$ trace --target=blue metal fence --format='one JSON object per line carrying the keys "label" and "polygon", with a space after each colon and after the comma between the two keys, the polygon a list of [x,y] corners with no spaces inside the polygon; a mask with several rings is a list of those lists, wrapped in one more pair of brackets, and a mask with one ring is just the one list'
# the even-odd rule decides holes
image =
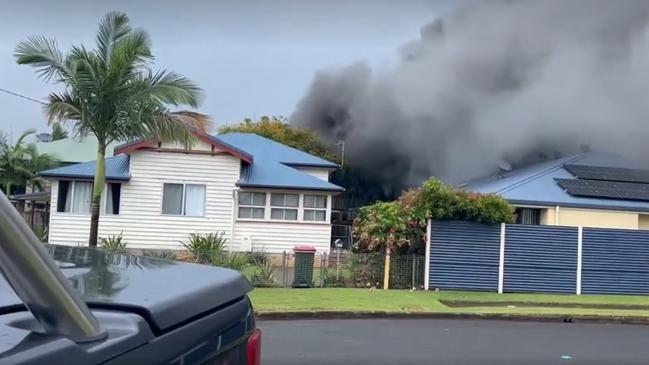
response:
{"label": "blue metal fence", "polygon": [[433,224],[431,228],[430,263],[429,276],[429,288],[496,291],[498,286],[500,235],[500,226],[484,225],[476,223],[456,221],[448,221]]}
{"label": "blue metal fence", "polygon": [[649,294],[649,231],[638,230],[618,229],[583,228],[582,265],[582,293],[589,294]]}
{"label": "blue metal fence", "polygon": [[[432,223],[429,250],[428,288],[496,291],[502,286],[502,292],[543,292],[601,294],[649,294],[649,231],[622,229],[585,228],[552,226],[507,224],[501,241],[501,225],[486,225],[468,222],[442,221]],[[577,253],[581,244],[581,263]],[[502,261],[499,253],[503,249]],[[581,276],[578,268],[581,264]]]}
{"label": "blue metal fence", "polygon": [[530,225],[508,224],[505,231],[504,292],[541,292],[574,293],[576,286],[577,250],[578,228],[573,227],[539,226]]}

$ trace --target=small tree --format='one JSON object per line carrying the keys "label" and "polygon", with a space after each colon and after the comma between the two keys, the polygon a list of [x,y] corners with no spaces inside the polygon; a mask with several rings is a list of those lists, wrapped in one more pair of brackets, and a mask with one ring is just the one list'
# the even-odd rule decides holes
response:
{"label": "small tree", "polygon": [[42,190],[44,182],[42,178],[38,175],[38,172],[55,166],[59,163],[54,157],[48,154],[39,154],[35,144],[26,142],[27,138],[35,133],[35,130],[29,129],[21,134],[14,144],[9,143],[3,134],[0,138],[0,180],[7,195],[11,195],[13,187],[31,185],[34,190]]}

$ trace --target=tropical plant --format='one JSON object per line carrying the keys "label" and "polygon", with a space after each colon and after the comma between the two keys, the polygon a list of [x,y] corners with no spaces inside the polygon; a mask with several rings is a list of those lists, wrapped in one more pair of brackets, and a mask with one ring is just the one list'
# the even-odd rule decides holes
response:
{"label": "tropical plant", "polygon": [[53,123],[52,126],[52,131],[51,133],[52,141],[54,141],[63,139],[68,138],[68,134],[67,130],[64,129],[61,123]]}
{"label": "tropical plant", "polygon": [[0,180],[6,193],[11,195],[13,187],[30,185],[35,190],[43,190],[44,186],[44,181],[37,172],[56,166],[58,163],[57,159],[48,154],[39,154],[35,144],[26,142],[27,138],[35,133],[35,130],[29,129],[22,133],[13,144],[9,143],[5,135],[0,136],[0,176]]}
{"label": "tropical plant", "polygon": [[31,228],[37,238],[38,238],[40,242],[44,243],[48,242],[49,232],[48,227],[45,225],[33,225]]}
{"label": "tropical plant", "polygon": [[203,132],[209,127],[209,118],[202,114],[186,111],[171,112],[168,106],[188,105],[197,108],[202,91],[197,85],[181,75],[163,70],[155,72],[151,69],[152,54],[150,37],[146,31],[131,28],[127,15],[119,12],[110,12],[100,22],[96,37],[96,49],[88,49],[82,45],[75,46],[65,55],[59,48],[56,41],[40,36],[33,36],[17,44],[14,55],[17,63],[35,67],[40,78],[64,85],[64,92],[50,94],[44,109],[50,123],[71,122],[73,131],[83,136],[91,133],[96,136],[98,143],[89,235],[89,246],[96,246],[97,240],[101,194],[105,184],[105,154],[107,145],[114,141],[130,141],[143,138],[151,138],[163,141],[180,141],[187,145],[191,144],[195,130]]}
{"label": "tropical plant", "polygon": [[220,134],[231,132],[253,133],[287,145],[297,149],[323,158],[332,161],[337,161],[341,158],[334,153],[332,153],[313,130],[291,126],[286,118],[282,117],[274,117],[262,116],[259,121],[255,122],[250,119],[246,119],[242,122],[238,124],[223,127],[218,130]]}
{"label": "tropical plant", "polygon": [[355,248],[362,252],[372,252],[388,250],[400,253],[415,253],[421,250],[424,242],[426,226],[429,219],[438,220],[464,220],[485,223],[508,223],[512,221],[514,210],[503,198],[496,195],[489,195],[472,193],[448,187],[435,178],[431,178],[422,184],[420,188],[408,190],[402,193],[398,200],[391,202],[379,202],[361,208],[360,212],[353,225],[353,232],[355,239]]}
{"label": "tropical plant", "polygon": [[212,259],[223,254],[227,245],[227,240],[225,236],[225,232],[220,232],[203,234],[197,233],[191,233],[188,238],[188,242],[180,242],[192,255],[194,259],[194,262],[203,264],[212,262]]}
{"label": "tropical plant", "polygon": [[212,260],[212,265],[231,269],[239,271],[243,271],[252,264],[251,258],[249,254],[245,252],[230,252],[226,253],[224,252],[219,255],[213,255]]}
{"label": "tropical plant", "polygon": [[123,232],[119,232],[121,233],[117,235],[111,235],[105,238],[100,238],[100,248],[106,252],[115,253],[122,253],[126,252],[126,248],[127,244],[123,239]]}
{"label": "tropical plant", "polygon": [[277,280],[275,279],[273,271],[270,262],[266,262],[265,264],[261,265],[255,265],[252,269],[248,276],[249,279],[252,285],[256,287],[274,287],[278,286]]}

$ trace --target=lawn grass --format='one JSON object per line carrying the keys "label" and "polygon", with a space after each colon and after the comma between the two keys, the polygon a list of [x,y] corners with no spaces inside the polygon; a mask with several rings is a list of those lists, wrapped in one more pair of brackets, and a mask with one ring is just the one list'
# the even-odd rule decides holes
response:
{"label": "lawn grass", "polygon": [[[505,294],[452,291],[429,292],[421,291],[411,292],[407,290],[378,290],[335,288],[313,289],[261,289],[256,289],[250,294],[255,310],[261,312],[328,311],[352,311],[406,313],[452,313],[483,314],[492,313],[520,315],[577,315],[600,316],[634,316],[649,317],[649,310],[639,310],[560,307],[543,307],[543,304],[590,305],[649,305],[649,297],[636,296],[594,295]],[[446,300],[475,303],[475,306],[449,307],[439,302]],[[539,306],[507,307],[507,302],[537,304]],[[503,303],[503,305],[494,307],[492,303]]]}

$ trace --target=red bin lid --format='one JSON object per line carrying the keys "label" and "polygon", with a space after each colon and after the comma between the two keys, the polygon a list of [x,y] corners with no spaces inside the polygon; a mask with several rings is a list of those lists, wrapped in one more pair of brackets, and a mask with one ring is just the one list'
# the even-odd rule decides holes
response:
{"label": "red bin lid", "polygon": [[296,245],[293,249],[294,252],[307,253],[315,253],[316,251],[315,247],[308,245]]}

